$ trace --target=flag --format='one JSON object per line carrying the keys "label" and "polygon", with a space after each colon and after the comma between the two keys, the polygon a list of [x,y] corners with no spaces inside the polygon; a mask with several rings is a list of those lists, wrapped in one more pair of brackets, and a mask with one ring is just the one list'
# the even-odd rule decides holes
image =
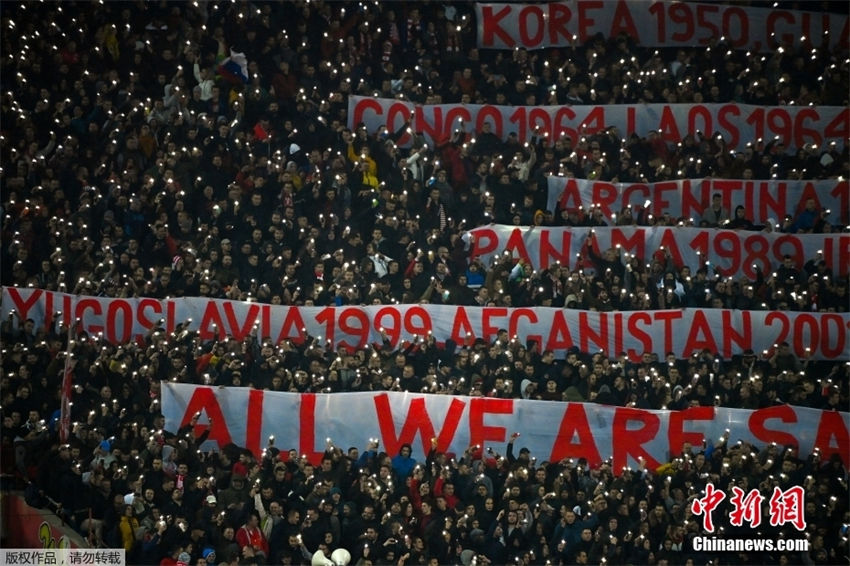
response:
{"label": "flag", "polygon": [[231,49],[230,56],[224,59],[218,67],[218,73],[227,81],[236,85],[248,83],[249,79],[247,64],[247,59],[244,53],[238,52]]}
{"label": "flag", "polygon": [[70,435],[71,403],[71,399],[73,383],[72,372],[72,336],[71,327],[69,327],[68,334],[68,343],[66,352],[63,376],[61,398],[59,431],[60,437],[60,443],[64,444],[68,442]]}

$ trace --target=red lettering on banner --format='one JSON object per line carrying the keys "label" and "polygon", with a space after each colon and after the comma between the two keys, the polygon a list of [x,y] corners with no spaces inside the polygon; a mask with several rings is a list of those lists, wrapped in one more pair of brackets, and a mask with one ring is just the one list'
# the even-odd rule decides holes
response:
{"label": "red lettering on banner", "polygon": [[577,139],[577,134],[575,130],[568,125],[574,120],[576,116],[574,111],[569,107],[559,107],[556,113],[553,123],[553,130],[550,137],[555,140],[559,139],[563,136],[571,139],[575,143]]}
{"label": "red lettering on banner", "polygon": [[[817,433],[814,445],[816,450],[819,450],[821,455],[821,461],[827,461],[833,454],[837,454],[841,457],[843,462],[847,462],[850,457],[850,435],[841,414],[835,411],[823,411],[820,416]],[[834,438],[835,442],[831,442]]]}
{"label": "red lettering on banner", "polygon": [[721,195],[722,206],[728,209],[731,208],[731,205],[733,198],[732,194],[741,190],[742,188],[740,180],[721,179],[716,179],[713,183],[714,192],[719,192]]}
{"label": "red lettering on banner", "polygon": [[614,349],[612,354],[619,355],[623,350],[623,315],[619,312],[614,312]]}
{"label": "red lettering on banner", "polygon": [[636,132],[636,109],[632,106],[628,106],[626,109],[627,130],[626,134],[630,136]]}
{"label": "red lettering on banner", "polygon": [[[832,269],[837,273],[846,274],[850,268],[850,237],[843,235],[838,238],[837,249],[833,250],[833,240],[828,238],[824,240],[824,256],[828,267]],[[837,257],[837,264],[833,259]]]}
{"label": "red lettering on banner", "polygon": [[[213,389],[208,387],[196,387],[188,402],[179,426],[181,428],[189,423],[194,415],[205,413],[210,423],[210,431],[208,439],[217,443],[220,449],[233,442],[224,416]],[[197,423],[193,429],[196,436],[202,434],[209,426]]]}
{"label": "red lettering on banner", "polygon": [[62,296],[62,310],[63,314],[62,316],[64,325],[69,327],[73,323],[73,319],[74,315],[72,311],[72,296],[66,294]]}
{"label": "red lettering on banner", "polygon": [[21,296],[19,289],[12,287],[7,287],[8,293],[14,304],[14,307],[22,321],[24,321],[30,318],[29,313],[30,309],[38,302],[44,291],[40,289],[35,289],[31,291],[28,299],[24,300]]}
{"label": "red lettering on banner", "polygon": [[819,132],[815,128],[806,128],[806,119],[812,119],[816,124],[820,117],[816,109],[808,108],[802,108],[794,115],[794,144],[798,147],[802,147],[809,141],[819,147],[822,145],[823,140]]}
{"label": "red lettering on banner", "polygon": [[822,208],[821,203],[813,183],[807,182],[805,184],[800,198],[795,209],[795,214],[799,213],[806,208],[806,202],[809,198],[814,200],[818,208]]}
{"label": "red lettering on banner", "polygon": [[[261,438],[266,434],[277,434],[280,424],[263,420],[264,414],[290,413],[298,403],[297,419],[298,439],[293,446],[312,462],[320,460],[323,451],[314,449],[322,437],[331,436],[340,443],[356,442],[353,435],[377,427],[388,453],[397,453],[403,443],[411,443],[418,454],[428,453],[431,438],[437,438],[437,450],[444,451],[455,448],[460,442],[485,445],[504,442],[506,434],[514,430],[529,434],[529,448],[552,461],[585,457],[592,466],[611,454],[616,475],[636,459],[644,458],[649,469],[684,452],[684,444],[700,447],[709,433],[725,426],[730,428],[730,440],[745,439],[759,446],[773,442],[819,452],[823,462],[836,454],[843,458],[850,457],[847,413],[796,408],[786,405],[752,411],[706,406],[671,412],[575,403],[532,408],[533,402],[512,399],[451,397],[422,395],[412,399],[410,394],[375,392],[371,397],[375,414],[369,409],[351,422],[324,423],[317,429],[318,410],[339,412],[359,408],[359,402],[312,394],[268,393],[258,390],[241,392],[194,385],[168,384],[163,390],[168,428],[172,432],[189,424],[194,415],[207,414],[192,431],[196,436],[210,428],[211,438],[221,448],[235,441],[255,452],[261,452]],[[246,416],[248,420],[244,437],[234,439],[228,426],[237,426]],[[805,439],[795,433],[802,427],[814,432]],[[321,410],[316,404],[322,398]],[[662,420],[668,428],[662,431]]]}
{"label": "red lettering on banner", "polygon": [[672,258],[672,261],[675,266],[680,267],[685,264],[678,246],[678,242],[674,230],[667,228],[663,229],[660,244],[660,250],[663,255],[665,249],[669,251]]}
{"label": "red lettering on banner", "polygon": [[[641,203],[642,204],[645,200],[651,196],[649,187],[643,184],[635,183],[628,186],[623,193],[623,204],[626,205]],[[637,192],[640,195],[633,204],[632,194]]]}
{"label": "red lettering on banner", "polygon": [[501,112],[498,107],[490,105],[486,105],[481,107],[476,118],[476,131],[481,131],[483,125],[489,117],[492,127],[492,132],[497,138],[502,138],[504,133],[504,127]]}
{"label": "red lettering on banner", "polygon": [[837,46],[841,49],[848,49],[850,46],[850,18],[845,18],[845,24],[841,32],[837,37],[839,38]]}
{"label": "red lettering on banner", "polygon": [[627,230],[615,228],[610,231],[611,241],[611,246],[615,248],[619,246],[623,250],[639,257],[644,257],[645,253],[645,238],[646,232],[642,230],[633,230],[631,236],[627,236]]}
{"label": "red lettering on banner", "polygon": [[578,184],[575,178],[567,178],[563,191],[559,200],[559,206],[561,210],[576,209],[585,204],[582,200]]}
{"label": "red lettering on banner", "polygon": [[51,328],[53,324],[54,304],[54,292],[48,290],[45,294],[45,314],[44,323],[45,329]]}
{"label": "red lettering on banner", "polygon": [[[101,305],[99,301],[95,299],[86,298],[82,298],[76,303],[74,317],[83,321],[86,317],[86,311],[91,310],[94,317],[99,317],[103,314]],[[85,327],[88,332],[97,333],[103,332],[104,328],[102,325],[88,323]]]}
{"label": "red lettering on banner", "polygon": [[[794,330],[792,348],[798,356],[805,355],[805,348],[816,348],[820,342],[819,337],[819,326],[817,321],[814,316],[809,313],[801,313],[794,317]],[[808,337],[808,342],[804,343],[805,337]]]}
{"label": "red lettering on banner", "polygon": [[549,27],[549,41],[551,45],[558,45],[560,41],[559,35],[566,39],[566,43],[572,43],[571,35],[568,30],[568,24],[571,18],[571,11],[567,5],[560,3],[549,3],[549,18],[550,22]]}
{"label": "red lettering on banner", "polygon": [[670,106],[665,104],[662,108],[662,114],[658,129],[661,136],[664,141],[672,143],[678,143],[682,138],[677,125],[675,116]]}
{"label": "red lettering on banner", "polygon": [[[811,14],[807,12],[803,12],[801,15],[801,24],[799,29],[798,27],[798,32],[802,32],[801,35],[802,36],[808,38],[811,37],[812,29]],[[810,45],[812,40],[807,39],[803,42],[802,37],[800,38],[802,45]]]}
{"label": "red lettering on banner", "polygon": [[[837,359],[844,353],[846,341],[846,329],[844,320],[840,314],[834,313],[822,313],[820,317],[821,325],[821,333],[824,338],[818,345],[820,351],[826,359]],[[835,347],[832,347],[831,342],[835,342]]]}
{"label": "red lettering on banner", "polygon": [[465,123],[469,123],[472,117],[468,109],[462,106],[455,106],[449,108],[446,113],[444,131],[451,131],[454,123],[458,121]]}
{"label": "red lettering on banner", "polygon": [[[342,309],[339,313],[339,330],[341,334],[355,337],[357,342],[352,344],[340,339],[333,341],[340,347],[352,352],[356,348],[363,348],[367,343],[370,330],[370,322],[366,313],[358,307],[349,307]],[[350,323],[351,320],[357,321],[356,326]]]}
{"label": "red lettering on banner", "polygon": [[612,210],[611,205],[616,203],[618,195],[617,187],[611,183],[603,182],[594,182],[591,187],[591,202],[593,205],[600,206],[605,216],[609,217],[614,213],[619,213],[619,210]]}
{"label": "red lettering on banner", "polygon": [[482,333],[481,337],[485,342],[489,342],[498,335],[498,330],[504,326],[503,324],[495,325],[491,323],[493,318],[506,318],[508,314],[508,309],[503,307],[486,307],[482,309]]}
{"label": "red lettering on banner", "polygon": [[[781,187],[777,187],[776,191],[772,189],[769,182],[760,183],[758,192],[759,198],[759,206],[758,211],[761,218],[766,219],[770,217],[781,219],[785,216],[787,209],[787,205],[786,201],[787,197],[786,191]],[[755,194],[754,190],[747,186],[747,194]],[[754,206],[748,209],[753,210]]]}
{"label": "red lettering on banner", "polygon": [[[138,322],[143,328],[148,329],[153,328],[155,321],[159,319],[162,314],[162,307],[160,302],[154,299],[146,298],[141,298],[137,307],[137,312]],[[152,319],[148,317],[147,312],[149,308],[153,315]]]}
{"label": "red lettering on banner", "polygon": [[167,298],[165,302],[166,312],[165,320],[166,326],[166,332],[170,334],[174,332],[175,326],[176,325],[175,321],[176,317],[175,310],[176,306],[173,300]]}
{"label": "red lettering on banner", "polygon": [[[699,131],[702,132],[705,137],[710,138],[713,134],[713,116],[711,111],[704,105],[695,105],[689,109],[687,129],[689,133],[694,134]],[[696,123],[699,118],[702,124]]]}
{"label": "red lettering on banner", "polygon": [[300,330],[305,327],[303,319],[298,308],[290,307],[287,310],[283,325],[282,325],[276,341],[278,344],[286,340],[290,340],[296,344],[303,344],[306,338]]}
{"label": "red lettering on banner", "polygon": [[502,414],[509,415],[513,413],[513,399],[479,398],[470,399],[469,424],[469,436],[471,444],[484,446],[489,440],[498,443],[504,443],[506,436],[505,426],[488,426],[484,424],[484,417],[489,414]]}
{"label": "red lettering on banner", "polygon": [[[690,328],[685,347],[685,352],[689,354],[693,352],[698,352],[707,349],[714,354],[719,352],[709,323],[703,310],[697,309],[693,309]],[[665,351],[668,351],[665,347]]]}
{"label": "red lettering on banner", "polygon": [[749,415],[748,422],[748,426],[750,431],[757,440],[766,443],[770,443],[774,442],[780,445],[793,446],[798,446],[797,440],[793,435],[786,432],[768,429],[765,424],[766,421],[772,419],[778,419],[785,423],[790,424],[797,423],[798,420],[793,408],[787,404],[755,410]]}
{"label": "red lettering on banner", "polygon": [[[638,323],[643,323],[647,326],[651,326],[653,321],[651,317],[647,312],[631,312],[627,318],[627,326],[629,335],[640,343],[642,349],[638,350],[630,347],[626,352],[629,359],[634,362],[638,362],[644,352],[650,352],[654,351],[652,337],[644,330],[638,326]],[[670,350],[664,350],[665,352]]]}
{"label": "red lettering on banner", "polygon": [[656,17],[656,41],[661,43],[666,41],[666,30],[665,9],[665,5],[662,3],[654,3],[649,6],[648,12]]}
{"label": "red lettering on banner", "polygon": [[246,432],[245,447],[253,453],[256,457],[260,458],[261,454],[261,440],[263,420],[263,405],[264,391],[256,389],[249,390],[246,425]]}
{"label": "red lettering on banner", "polygon": [[384,393],[375,396],[374,401],[378,422],[382,437],[382,441],[388,454],[397,454],[403,444],[413,444],[418,431],[423,451],[427,454],[430,450],[430,444],[431,438],[437,437],[438,448],[450,446],[459,425],[466,404],[459,399],[453,398],[450,404],[442,427],[439,434],[435,434],[435,429],[425,403],[425,398],[420,397],[412,399],[405,415],[401,431],[397,437],[395,431],[394,418],[388,395]]}
{"label": "red lettering on banner", "polygon": [[[608,322],[608,314],[603,312],[595,313],[598,324],[598,328],[594,328],[590,323],[589,311],[579,311],[579,337],[580,343],[579,348],[584,352],[599,351],[597,350],[607,351],[609,347]],[[595,347],[590,346],[592,341]]]}
{"label": "red lettering on banner", "polygon": [[519,335],[518,328],[520,319],[524,318],[532,325],[538,322],[538,318],[533,308],[515,308],[510,311],[510,315],[508,328],[508,332],[511,337]]}
{"label": "red lettering on banner", "polygon": [[[722,35],[726,36],[734,48],[739,49],[746,47],[751,39],[749,31],[749,17],[746,11],[740,8],[732,6],[725,9],[722,15]],[[753,46],[759,50],[761,46],[759,41],[754,41]],[[733,16],[737,19],[737,29],[732,25]],[[702,13],[701,12],[698,6],[698,13]],[[717,29],[712,24],[712,29]],[[737,37],[734,35],[737,30]]]}
{"label": "red lettering on banner", "polygon": [[[404,326],[407,333],[424,337],[432,332],[432,325],[429,311],[420,306],[412,306],[404,312]],[[414,324],[414,320],[418,318],[421,324]],[[368,319],[366,324],[368,325]]]}
{"label": "red lettering on banner", "polygon": [[[127,341],[131,338],[133,318],[134,319],[132,306],[126,300],[120,299],[116,299],[109,302],[107,310],[106,339],[112,343],[122,343]],[[121,315],[120,324],[119,321],[119,310]],[[121,331],[120,335],[115,332],[119,330]]]}
{"label": "red lettering on banner", "polygon": [[579,126],[580,133],[584,135],[591,135],[603,130],[606,128],[605,111],[605,106],[593,106],[585,118],[581,122]]}
{"label": "red lettering on banner", "polygon": [[533,263],[527,251],[523,238],[522,229],[516,228],[511,231],[505,246],[505,250],[509,252],[513,256],[514,252],[516,252],[520,258],[529,264]]}
{"label": "red lettering on banner", "polygon": [[485,5],[482,8],[482,37],[481,42],[483,47],[492,47],[496,45],[495,36],[499,37],[506,47],[513,47],[515,43],[513,39],[508,32],[501,27],[501,22],[512,10],[512,5],[507,5],[498,12],[494,14],[493,7]]}
{"label": "red lettering on banner", "polygon": [[259,320],[258,317],[260,310],[260,306],[255,303],[250,303],[247,310],[247,314],[241,327],[234,311],[234,303],[228,301],[223,304],[223,308],[227,321],[230,335],[237,341],[241,341],[248,337],[252,329],[254,322]]}
{"label": "red lettering on banner", "polygon": [[324,307],[315,317],[316,322],[325,326],[324,339],[329,344],[334,344],[335,337],[336,317],[335,307]]}
{"label": "red lettering on banner", "polygon": [[510,122],[517,125],[518,129],[517,135],[520,140],[526,139],[527,133],[527,121],[526,123],[528,107],[520,106],[513,111],[509,117]]}
{"label": "red lettering on banner", "polygon": [[[398,131],[398,127],[411,117],[411,112],[415,112],[415,107],[399,102],[391,104],[387,112],[386,125],[390,132]],[[410,135],[405,128],[400,138],[396,141],[400,145],[406,144],[410,139]]]}
{"label": "red lettering on banner", "polygon": [[602,460],[590,428],[584,405],[579,403],[568,403],[562,419],[548,459],[551,462],[558,462],[567,458],[585,458],[590,466],[600,464]]}
{"label": "red lettering on banner", "polygon": [[225,337],[225,330],[223,321],[216,302],[212,301],[208,301],[201,319],[199,330],[199,337],[203,340],[208,340],[213,338],[222,339]]}
{"label": "red lettering on banner", "polygon": [[358,101],[354,107],[354,111],[352,119],[352,123],[355,125],[365,122],[364,115],[367,110],[373,110],[377,116],[381,116],[383,114],[383,110],[379,101],[371,98],[363,98]]}
{"label": "red lettering on banner", "polygon": [[766,125],[769,129],[771,133],[779,138],[789,145],[793,144],[792,131],[792,119],[790,113],[786,110],[782,108],[771,108],[766,113]]}
{"label": "red lettering on banner", "polygon": [[[682,311],[658,311],[653,314],[656,321],[661,321],[664,328],[664,342],[662,350],[666,353],[673,350],[673,333],[672,322],[680,319],[684,316]],[[683,354],[687,355],[691,352],[686,348]],[[656,345],[655,351],[659,351]],[[702,312],[698,310],[694,312]],[[646,350],[650,352],[654,350]]]}
{"label": "red lettering on banner", "polygon": [[668,14],[671,21],[677,24],[684,24],[684,30],[674,32],[670,38],[676,42],[694,41],[694,35],[695,31],[694,26],[693,15],[690,6],[683,4],[669,4]]}
{"label": "red lettering on banner", "polygon": [[[552,118],[551,114],[547,108],[532,108],[528,114],[528,131],[535,132],[538,128],[543,132],[550,132],[552,129]],[[528,138],[527,132],[523,138],[524,139]]]}
{"label": "red lettering on banner", "polygon": [[323,452],[314,450],[315,442],[315,417],[316,395],[312,393],[303,393],[300,395],[299,412],[299,452],[302,456],[306,456],[307,460],[317,466],[321,459]]}
{"label": "red lettering on banner", "polygon": [[[537,5],[529,5],[521,9],[519,20],[519,33],[522,44],[530,48],[537,47],[541,42],[545,33],[545,19],[542,8]],[[534,36],[530,35],[529,28],[534,28]],[[533,22],[529,22],[530,16],[533,16]]]}
{"label": "red lettering on banner", "polygon": [[428,122],[425,116],[425,109],[422,105],[415,108],[416,118],[416,123],[417,131],[422,132],[425,136],[429,136],[437,144],[442,143],[444,135],[442,127],[442,109],[439,105],[429,106],[433,113],[434,119],[432,125]]}
{"label": "red lettering on banner", "polygon": [[574,345],[573,341],[570,334],[566,320],[565,320],[563,311],[559,310],[553,314],[552,321],[552,325],[550,329],[545,348],[555,351],[562,351],[568,349]]}
{"label": "red lettering on banner", "polygon": [[752,126],[754,130],[753,135],[759,142],[765,137],[764,126],[764,114],[765,112],[763,107],[759,107],[752,110],[746,118],[746,123]]}
{"label": "red lettering on banner", "polygon": [[[613,441],[613,469],[619,470],[628,465],[628,457],[630,456],[637,460],[642,457],[646,461],[647,469],[656,469],[661,465],[648,451],[643,448],[643,444],[649,442],[655,438],[660,428],[660,420],[657,415],[641,410],[628,407],[617,407],[615,411],[612,428],[612,439],[628,439],[628,442],[618,441]],[[634,429],[628,427],[631,422],[636,422],[642,424],[641,428]]]}
{"label": "red lettering on banner", "polygon": [[670,203],[662,194],[666,192],[671,192],[678,193],[680,186],[678,181],[668,181],[666,182],[659,182],[654,185],[654,193],[653,206],[655,215],[660,216],[670,207]]}
{"label": "red lettering on banner", "polygon": [[[759,208],[756,204],[756,200],[761,201],[760,196],[763,191],[765,185],[771,184],[765,180],[757,185],[752,181],[744,181],[742,182],[744,194],[744,207],[748,210],[752,210],[754,215],[758,215],[758,218],[767,218],[755,211]],[[784,183],[776,183],[776,192],[784,193],[787,189]]]}
{"label": "red lettering on banner", "polygon": [[567,230],[560,231],[561,240],[557,245],[553,245],[550,239],[558,231],[544,230],[540,234],[539,248],[540,256],[538,265],[542,268],[548,267],[555,263],[559,263],[565,267],[569,266],[571,258],[570,254],[571,246],[572,232]]}
{"label": "red lettering on banner", "polygon": [[607,35],[614,38],[624,32],[630,37],[640,37],[629,9],[629,5],[623,0],[619,0],[617,3],[610,31]]}
{"label": "red lettering on banner", "polygon": [[722,106],[718,112],[718,119],[719,127],[724,129],[729,134],[730,138],[725,140],[728,147],[737,147],[740,139],[740,134],[736,125],[732,122],[730,122],[727,115],[736,116],[740,116],[740,110],[738,106],[734,104],[729,104]]}
{"label": "red lettering on banner", "polygon": [[[690,179],[681,181],[681,216],[688,218],[692,218],[698,215],[700,215],[705,207],[701,203],[701,197],[695,194],[695,189]],[[702,185],[702,183],[698,183],[698,187]]]}
{"label": "red lettering on banner", "polygon": [[473,237],[472,248],[470,255],[473,259],[482,255],[486,255],[495,251],[499,245],[499,237],[495,230],[488,228],[479,228],[470,233]]}
{"label": "red lettering on banner", "polygon": [[[846,143],[848,136],[850,136],[850,110],[844,108],[824,129],[824,137],[826,141],[831,140],[842,143]],[[846,20],[850,24],[850,17]],[[847,30],[847,25],[845,25],[845,34]],[[848,39],[844,38],[845,44]]]}
{"label": "red lettering on banner", "polygon": [[669,430],[668,435],[670,456],[674,456],[682,453],[683,446],[686,442],[696,447],[702,446],[704,439],[704,434],[699,432],[688,432],[684,431],[684,423],[687,421],[713,421],[715,413],[715,408],[711,406],[703,407],[690,407],[684,410],[678,411],[671,411],[669,414]]}
{"label": "red lettering on banner", "polygon": [[786,341],[790,330],[790,324],[788,316],[783,311],[771,311],[766,314],[764,324],[767,327],[772,327],[774,319],[780,321],[780,329],[778,335],[774,340],[774,344],[778,344]]}
{"label": "red lettering on banner", "polygon": [[[722,354],[724,358],[729,358],[735,353],[752,347],[752,332],[753,328],[751,318],[752,313],[749,311],[741,311],[721,310],[722,329],[720,333],[723,341]],[[734,324],[740,319],[740,333]]]}
{"label": "red lettering on banner", "polygon": [[473,327],[468,318],[465,308],[461,306],[456,309],[451,332],[451,339],[458,344],[466,344],[469,337],[473,340],[476,338]]}
{"label": "red lettering on banner", "polygon": [[846,180],[839,181],[829,194],[833,197],[838,199],[839,207],[839,211],[841,222],[846,224],[848,221],[848,211],[850,211],[850,183]]}
{"label": "red lettering on banner", "polygon": [[[391,345],[395,346],[398,342],[400,338],[402,329],[401,314],[397,308],[393,306],[386,306],[378,310],[373,317],[373,327],[379,332],[383,331],[386,335]],[[389,316],[389,325],[385,320]]]}
{"label": "red lettering on banner", "polygon": [[603,7],[603,2],[595,0],[593,1],[578,2],[578,24],[579,42],[583,44],[590,38],[588,32],[595,24],[595,20],[588,16],[588,12],[591,10],[597,10]]}
{"label": "red lettering on banner", "polygon": [[774,46],[779,44],[780,42],[789,45],[793,45],[794,41],[794,36],[790,33],[781,34],[777,32],[776,26],[778,21],[782,20],[792,25],[796,24],[792,13],[784,10],[771,10],[767,17],[766,26],[767,37],[774,38]]}

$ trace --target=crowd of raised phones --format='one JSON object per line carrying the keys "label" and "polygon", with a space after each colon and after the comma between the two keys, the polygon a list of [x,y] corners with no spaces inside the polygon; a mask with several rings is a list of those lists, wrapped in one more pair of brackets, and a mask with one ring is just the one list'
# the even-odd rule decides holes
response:
{"label": "crowd of raised phones", "polygon": [[[381,96],[420,103],[569,104],[738,102],[765,105],[848,105],[848,53],[791,46],[766,55],[725,49],[647,49],[624,37],[597,37],[568,49],[477,51],[473,5],[360,2],[224,3],[220,2],[6,6],[3,11],[0,159],[2,163],[2,284],[108,297],[200,296],[291,305],[387,304],[536,305],[602,310],[627,310],[683,307],[812,310],[810,284],[819,286],[817,311],[847,312],[847,273],[832,273],[820,257],[789,259],[752,281],[720,277],[706,266],[677,266],[669,259],[631,262],[589,250],[585,269],[552,268],[520,282],[511,279],[508,259],[488,264],[470,256],[462,234],[483,223],[567,225],[582,229],[614,224],[612,219],[573,210],[546,210],[548,174],[627,182],[706,177],[808,179],[850,177],[848,147],[804,147],[790,153],[781,140],[755,140],[734,154],[720,137],[688,136],[678,144],[606,130],[571,139],[502,140],[486,130],[429,143],[415,131],[411,147],[397,146],[398,133],[347,127],[347,95]],[[302,343],[273,343],[263,336],[206,341],[180,325],[172,334],[156,325],[141,343],[109,344],[76,328],[46,327],[12,315],[2,323],[2,468],[33,504],[51,507],[95,545],[126,548],[129,564],[310,564],[316,551],[347,550],[352,564],[597,564],[846,563],[848,496],[846,462],[785,446],[753,446],[724,438],[684,449],[660,469],[615,470],[581,461],[546,462],[520,448],[521,436],[491,453],[474,446],[457,455],[433,452],[417,463],[407,447],[388,455],[373,441],[344,449],[329,443],[320,464],[285,449],[296,439],[275,439],[259,456],[232,444],[210,453],[190,426],[169,434],[159,405],[162,380],[317,393],[392,390],[588,402],[653,409],[716,405],[753,409],[785,404],[846,411],[850,365],[798,358],[784,342],[766,354],[749,351],[727,360],[708,350],[685,359],[648,353],[635,363],[615,354],[570,351],[565,359],[501,333],[493,343],[437,345],[433,339],[337,353],[310,336]],[[709,554],[692,550],[703,524],[690,508],[709,482],[722,490],[804,486],[806,531],[764,524],[756,531],[733,527],[726,512],[715,511],[715,520],[728,536],[809,539],[810,551]],[[73,430],[68,444],[58,442],[57,421],[65,352],[73,351]],[[766,228],[796,233],[844,231],[827,212],[810,208]],[[719,207],[692,221],[701,226],[760,231],[746,212]],[[675,225],[680,219],[636,213],[616,224]],[[247,82],[239,80],[224,63],[232,52],[246,55]]]}

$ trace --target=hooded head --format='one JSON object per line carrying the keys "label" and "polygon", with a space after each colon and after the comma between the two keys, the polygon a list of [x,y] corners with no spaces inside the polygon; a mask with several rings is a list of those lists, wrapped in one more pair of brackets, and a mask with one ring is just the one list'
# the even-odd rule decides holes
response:
{"label": "hooded head", "polygon": [[531,380],[527,379],[523,379],[521,382],[521,394],[524,399],[528,399],[533,392],[534,384]]}

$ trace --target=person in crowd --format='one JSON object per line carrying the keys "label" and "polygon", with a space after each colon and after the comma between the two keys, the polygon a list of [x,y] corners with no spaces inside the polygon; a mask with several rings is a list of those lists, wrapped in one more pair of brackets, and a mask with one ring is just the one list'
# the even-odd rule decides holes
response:
{"label": "person in crowd", "polygon": [[[747,280],[725,277],[710,265],[678,265],[668,250],[647,251],[645,258],[587,245],[580,266],[537,270],[503,255],[491,263],[470,255],[469,229],[489,223],[598,229],[610,225],[759,229],[753,211],[739,206],[731,217],[722,193],[713,194],[697,220],[678,219],[647,204],[607,218],[600,208],[546,210],[547,176],[639,183],[698,178],[836,180],[850,175],[848,144],[786,150],[788,139],[739,141],[744,150],[733,154],[723,137],[695,132],[671,141],[661,131],[621,134],[614,127],[561,136],[497,134],[489,120],[452,129],[437,140],[417,127],[417,112],[396,122],[398,129],[370,131],[348,114],[348,96],[378,96],[415,104],[595,105],[657,102],[848,105],[850,71],[845,48],[784,44],[764,53],[737,49],[722,37],[705,46],[655,50],[624,34],[591,37],[566,49],[478,50],[473,5],[365,3],[161,3],[153,5],[110,3],[64,8],[59,4],[4,6],[4,88],[1,96],[0,282],[6,287],[34,288],[89,297],[162,299],[196,297],[298,307],[411,304],[553,307],[615,311],[673,308],[728,308],[847,313],[848,277],[818,257],[787,256]],[[660,467],[612,472],[609,462],[554,461],[508,444],[505,458],[473,446],[458,459],[433,449],[421,465],[407,443],[393,456],[365,438],[362,453],[328,445],[319,462],[270,445],[262,455],[232,444],[209,451],[208,432],[195,436],[196,419],[180,428],[162,417],[162,381],[316,393],[394,390],[565,402],[584,401],[650,409],[720,406],[755,409],[786,403],[830,411],[845,410],[850,400],[850,368],[842,361],[811,360],[788,343],[723,359],[709,350],[682,360],[646,352],[636,364],[623,354],[569,350],[565,358],[502,334],[491,343],[390,342],[357,352],[338,351],[314,337],[278,341],[248,331],[242,341],[223,335],[202,339],[190,320],[171,328],[154,319],[142,340],[117,343],[65,320],[58,308],[40,321],[11,312],[0,324],[2,343],[2,470],[28,489],[31,503],[50,507],[95,545],[126,549],[128,564],[309,563],[313,553],[345,548],[360,564],[716,563],[729,557],[694,551],[693,538],[706,532],[692,510],[710,483],[725,489],[736,480],[767,495],[798,484],[804,491],[806,528],[770,525],[771,538],[809,538],[808,553],[766,552],[750,559],[760,563],[846,563],[847,465],[838,455],[802,454],[796,446],[761,446],[722,438],[672,454]],[[763,229],[793,235],[846,232],[848,212],[827,210],[809,198]],[[70,437],[60,444],[58,414],[67,353],[74,384]],[[722,530],[735,531],[727,512],[714,514]]]}

